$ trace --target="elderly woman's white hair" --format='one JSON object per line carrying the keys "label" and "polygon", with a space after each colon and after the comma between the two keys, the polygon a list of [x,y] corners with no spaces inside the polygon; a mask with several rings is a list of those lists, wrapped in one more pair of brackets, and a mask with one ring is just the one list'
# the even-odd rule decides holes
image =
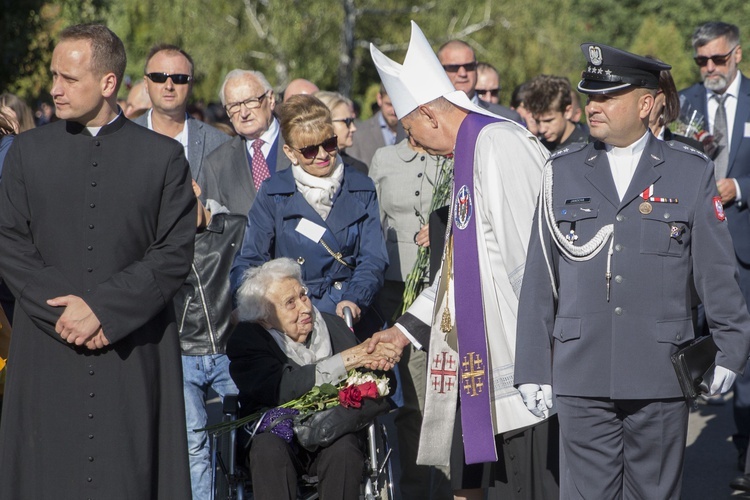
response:
{"label": "elderly woman's white hair", "polygon": [[256,322],[268,320],[274,307],[266,297],[266,292],[273,283],[289,278],[293,278],[302,283],[300,265],[290,258],[278,258],[267,262],[258,267],[250,268],[243,273],[242,282],[236,294],[239,318],[240,321]]}

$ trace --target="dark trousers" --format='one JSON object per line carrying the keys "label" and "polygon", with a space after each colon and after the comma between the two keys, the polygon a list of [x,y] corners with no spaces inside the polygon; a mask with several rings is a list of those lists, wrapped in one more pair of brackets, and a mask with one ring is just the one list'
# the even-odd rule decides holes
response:
{"label": "dark trousers", "polygon": [[282,439],[271,433],[263,433],[255,436],[252,441],[248,455],[251,475],[254,500],[296,500],[299,477],[303,474],[318,477],[318,492],[321,500],[358,500],[363,476],[364,458],[359,437],[354,434],[346,434],[329,446],[312,453],[300,448],[297,452]]}
{"label": "dark trousers", "polygon": [[563,396],[557,396],[556,401],[560,425],[561,462],[560,481],[560,500],[615,499],[628,500],[655,499],[680,499],[683,461],[688,425],[688,406],[684,399],[652,400],[617,400]]}

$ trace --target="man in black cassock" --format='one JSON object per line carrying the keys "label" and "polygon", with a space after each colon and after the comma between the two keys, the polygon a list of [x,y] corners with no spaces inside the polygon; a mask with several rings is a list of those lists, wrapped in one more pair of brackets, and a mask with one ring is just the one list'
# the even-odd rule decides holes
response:
{"label": "man in black cassock", "polygon": [[17,298],[0,435],[0,499],[181,499],[190,497],[180,353],[177,332],[170,301],[188,273],[192,256],[196,213],[187,161],[180,144],[126,120],[115,102],[126,64],[123,42],[103,25],[77,25],[64,30],[52,56],[52,95],[60,121],[18,136],[6,159],[0,194],[0,272]]}

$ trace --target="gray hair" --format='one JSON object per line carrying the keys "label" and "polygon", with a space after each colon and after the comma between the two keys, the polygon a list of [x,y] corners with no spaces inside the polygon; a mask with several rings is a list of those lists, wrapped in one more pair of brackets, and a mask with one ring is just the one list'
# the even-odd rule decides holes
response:
{"label": "gray hair", "polygon": [[692,36],[691,42],[694,49],[695,50],[720,37],[726,37],[727,41],[732,47],[740,44],[740,32],[738,27],[732,24],[721,22],[708,22],[699,26],[695,31]]}
{"label": "gray hair", "polygon": [[268,320],[273,310],[273,304],[267,299],[266,294],[272,284],[289,278],[293,278],[302,283],[300,265],[290,258],[279,258],[267,262],[258,267],[250,268],[244,272],[241,284],[236,294],[238,306],[239,321],[258,322]]}
{"label": "gray hair", "polygon": [[220,100],[223,106],[226,106],[225,91],[225,87],[231,79],[249,76],[257,80],[261,85],[265,91],[273,90],[270,84],[262,72],[251,70],[235,69],[226,74],[219,93]]}

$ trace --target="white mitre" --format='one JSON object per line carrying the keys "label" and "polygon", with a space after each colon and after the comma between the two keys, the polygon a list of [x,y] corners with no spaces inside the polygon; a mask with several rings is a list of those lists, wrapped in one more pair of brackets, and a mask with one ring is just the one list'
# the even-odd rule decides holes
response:
{"label": "white mitre", "polygon": [[371,43],[370,48],[371,55],[387,93],[391,100],[398,118],[401,119],[419,106],[430,102],[442,96],[455,105],[466,110],[496,118],[499,116],[474,104],[463,91],[456,90],[420,28],[411,20],[411,38],[403,65],[397,63],[386,56]]}

